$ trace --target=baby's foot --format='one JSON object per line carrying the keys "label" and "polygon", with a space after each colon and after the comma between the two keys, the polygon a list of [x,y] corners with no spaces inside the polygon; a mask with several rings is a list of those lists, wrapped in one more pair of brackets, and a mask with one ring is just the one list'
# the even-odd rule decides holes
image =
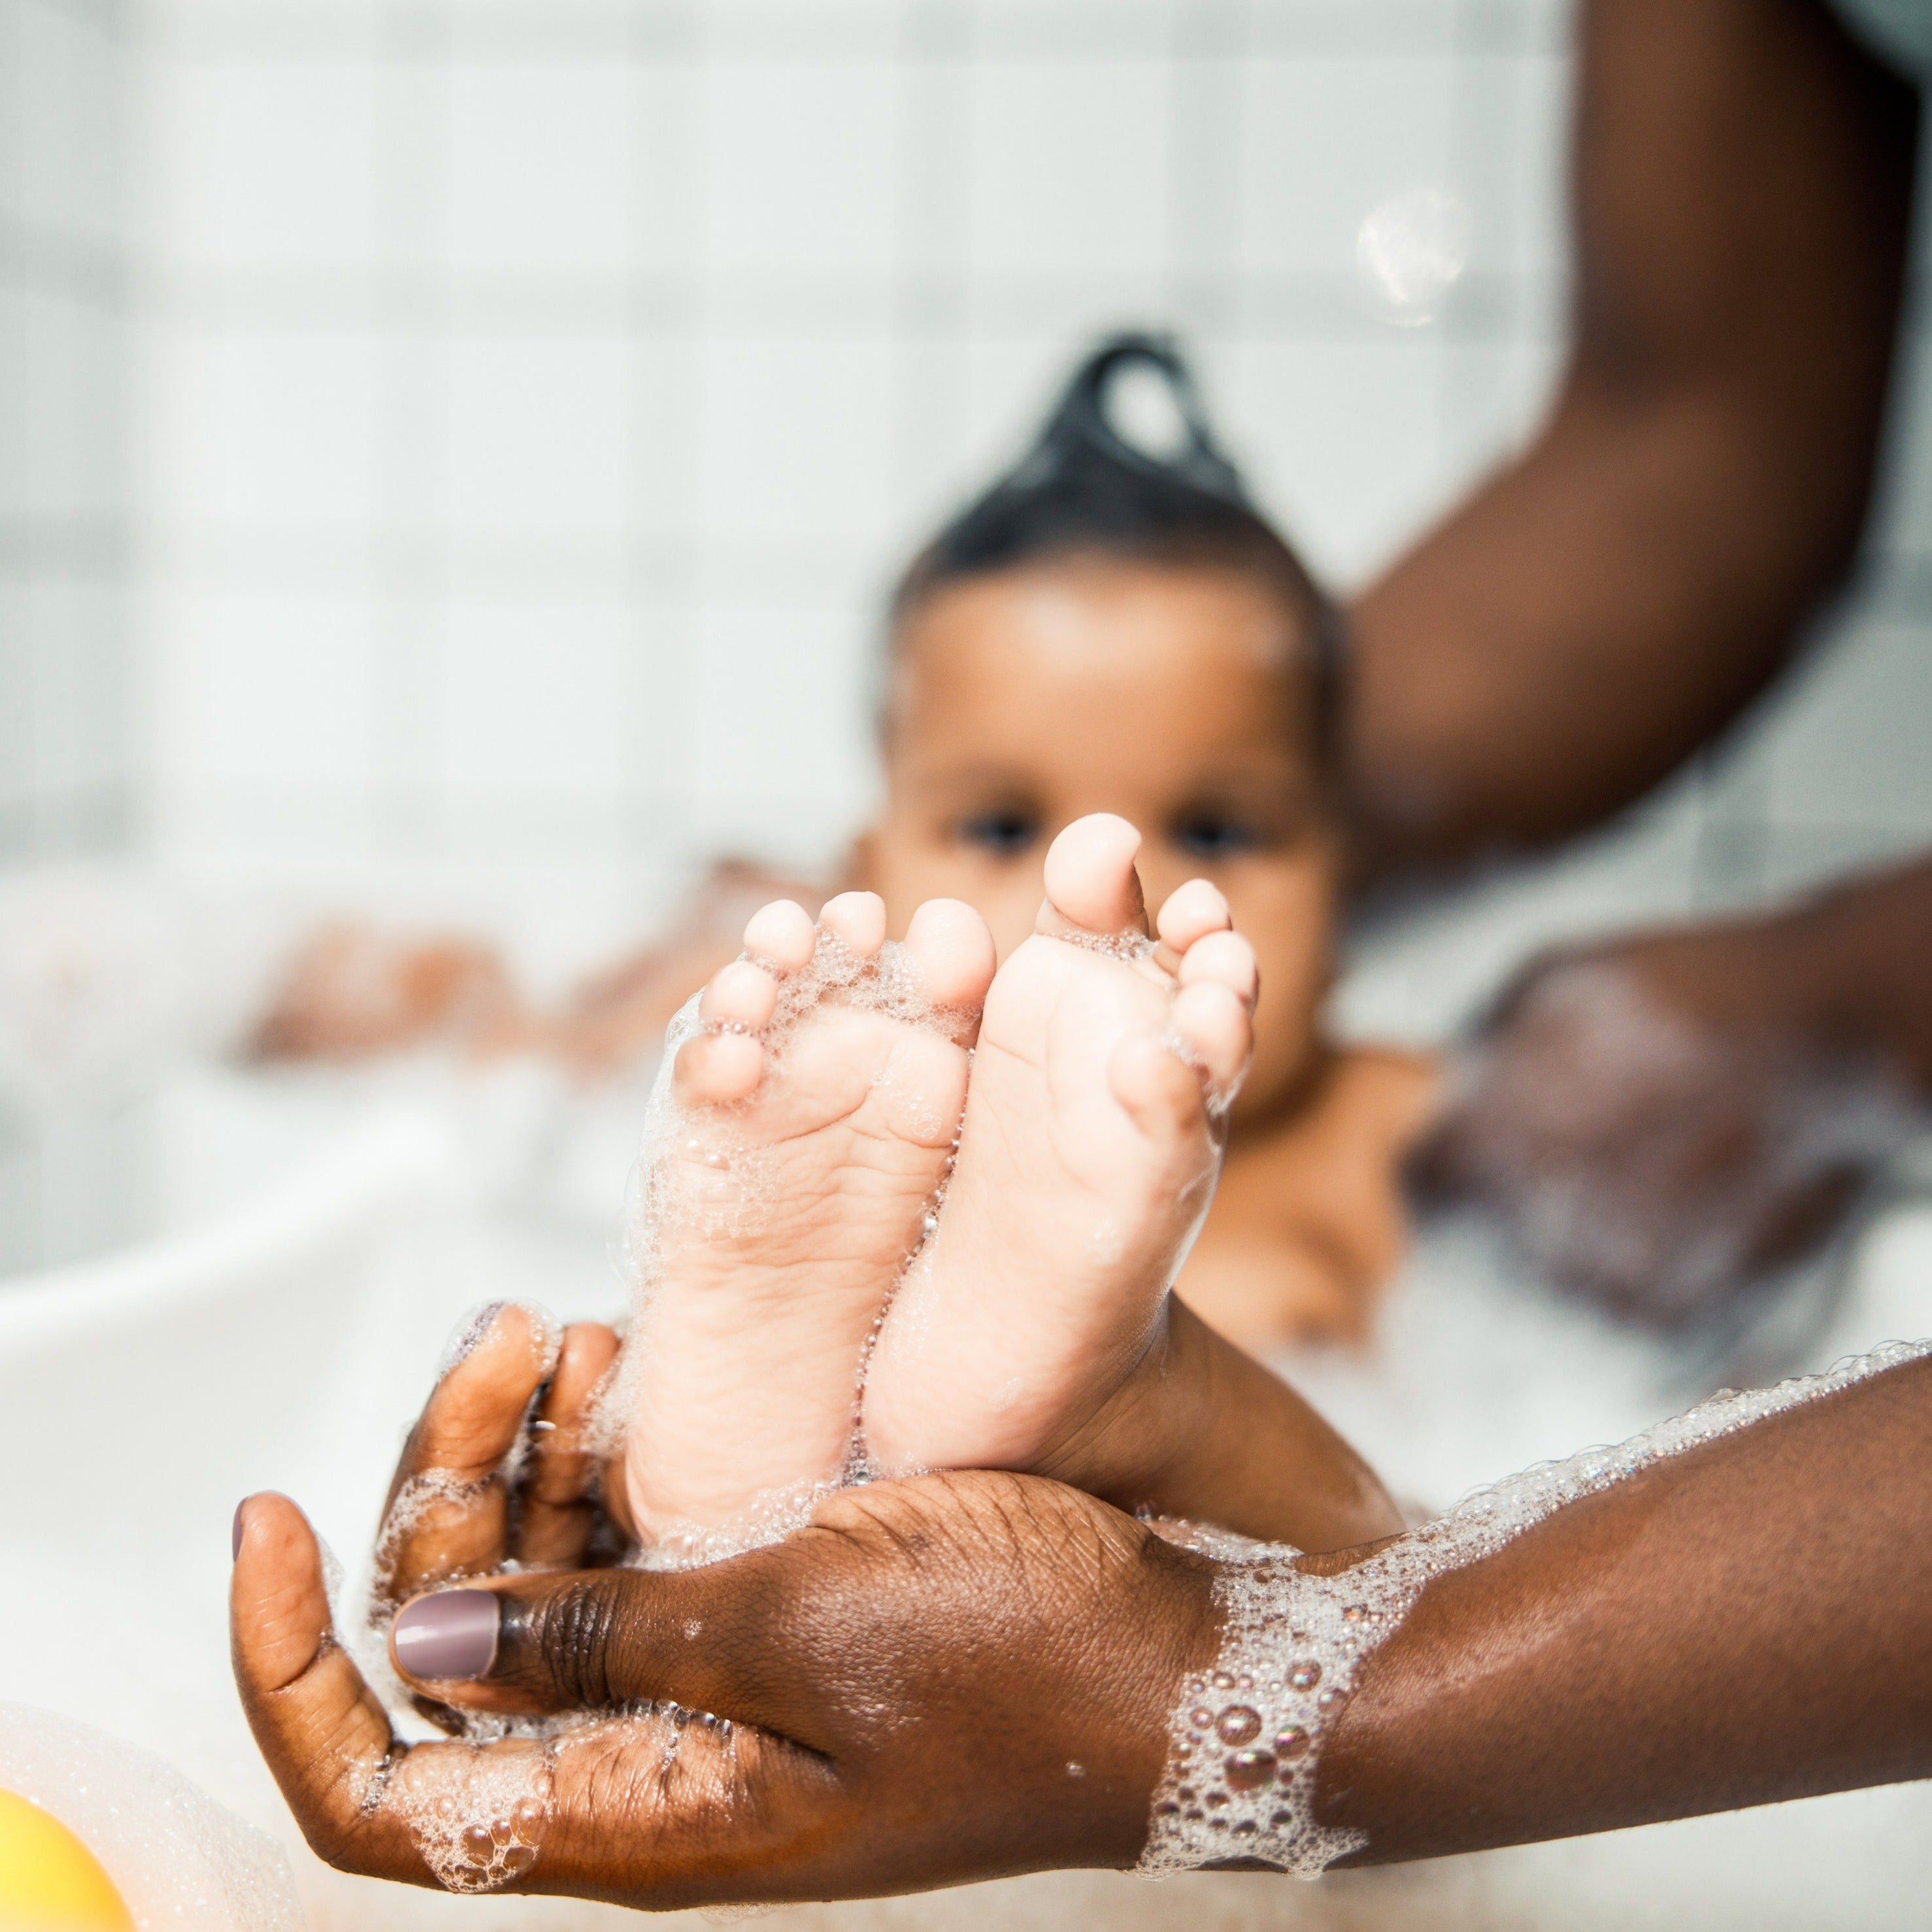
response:
{"label": "baby's foot", "polygon": [[994,967],[992,940],[980,914],[960,902],[932,901],[918,910],[902,945],[884,945],[885,908],[876,895],[848,892],[827,903],[818,928],[796,904],[768,904],[745,928],[746,956],[713,976],[660,1084],[640,1169],[639,1309],[620,1387],[628,1430],[626,1490],[644,1541],[688,1557],[713,1553],[755,1532],[754,1513],[770,1514],[841,1474],[851,1444],[859,1372],[876,1320],[922,1231],[954,1142],[966,1086],[968,1046]]}
{"label": "baby's foot", "polygon": [[863,1414],[868,1452],[886,1471],[958,1467],[1029,1468],[1091,1481],[1070,1450],[1162,1340],[1168,1292],[1210,1202],[1220,1161],[1219,1118],[1248,1060],[1256,974],[1252,950],[1231,931],[1226,900],[1204,880],[1182,886],[1161,909],[1158,947],[1150,943],[1134,865],[1140,835],[1123,819],[1100,814],[1075,822],[1057,838],[1046,859],[1046,897],[1036,932],[1002,966],[987,997],[957,1158],[939,1225],[893,1300],[870,1364]]}

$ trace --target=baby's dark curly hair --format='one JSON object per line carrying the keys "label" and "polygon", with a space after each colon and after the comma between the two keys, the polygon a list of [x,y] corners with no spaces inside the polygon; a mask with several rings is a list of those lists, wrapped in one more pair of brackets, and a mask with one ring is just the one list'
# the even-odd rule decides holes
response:
{"label": "baby's dark curly hair", "polygon": [[[1267,583],[1306,625],[1310,643],[1317,751],[1325,761],[1331,746],[1340,670],[1340,614],[1286,542],[1255,506],[1238,471],[1214,435],[1187,364],[1171,337],[1127,332],[1106,338],[1080,363],[1031,448],[1015,467],[956,515],[914,557],[894,589],[889,606],[890,633],[896,638],[910,615],[940,588],[962,580],[1004,572],[1048,560],[1089,554],[1178,568],[1218,567],[1240,572]],[[1112,407],[1118,377],[1136,366],[1154,372],[1171,399],[1179,440],[1174,448],[1152,451],[1123,433]]]}

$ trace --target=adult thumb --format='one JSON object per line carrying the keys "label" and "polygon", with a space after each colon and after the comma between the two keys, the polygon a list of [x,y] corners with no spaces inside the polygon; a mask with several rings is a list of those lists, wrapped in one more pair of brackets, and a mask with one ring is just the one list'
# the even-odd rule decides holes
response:
{"label": "adult thumb", "polygon": [[810,1700],[800,1700],[800,1646],[782,1552],[773,1547],[692,1570],[658,1573],[621,1568],[495,1577],[416,1598],[399,1612],[390,1634],[391,1660],[405,1682],[436,1701],[469,1710],[526,1714],[668,1702],[781,1731],[808,1717]]}

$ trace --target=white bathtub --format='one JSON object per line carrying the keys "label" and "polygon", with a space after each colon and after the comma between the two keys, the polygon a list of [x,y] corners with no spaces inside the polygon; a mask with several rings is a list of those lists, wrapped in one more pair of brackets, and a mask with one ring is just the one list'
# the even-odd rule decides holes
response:
{"label": "white bathtub", "polygon": [[[605,1908],[540,1900],[454,1900],[328,1874],[302,1849],[248,1740],[228,1681],[224,1612],[230,1511],[242,1494],[272,1486],[296,1496],[351,1567],[368,1536],[392,1459],[445,1334],[464,1310],[494,1293],[533,1293],[566,1314],[608,1310],[614,1285],[593,1241],[491,1208],[467,1181],[472,1156],[446,1108],[376,1110],[328,1138],[250,1204],[141,1251],[0,1286],[0,1456],[10,1474],[0,1514],[0,1696],[62,1711],[159,1753],[232,1809],[288,1844],[314,1932],[432,1924],[577,1928],[636,1922]],[[801,1927],[1427,1926],[1433,1932],[1680,1927],[1900,1928],[1922,1925],[1932,1888],[1932,1787],[1912,1786],[1307,1886],[1264,1876],[1219,1874],[1150,1888],[1109,1875],[1062,1874],[911,1900],[797,1910],[776,1922]],[[1869,1243],[1846,1346],[1912,1326],[1932,1301],[1932,1215],[1900,1216]]]}
{"label": "white bathtub", "polygon": [[254,1750],[228,1678],[225,1607],[230,1517],[242,1495],[272,1486],[297,1497],[352,1570],[370,1534],[398,1445],[446,1336],[466,1308],[500,1292],[585,1298],[581,1249],[491,1223],[466,1180],[461,1141],[434,1109],[378,1112],[338,1132],[248,1205],[206,1226],[109,1258],[0,1284],[0,1456],[11,1473],[0,1518],[0,1697],[64,1713],[162,1755],[218,1801],[290,1846],[314,1926],[410,1924],[458,1904],[338,1879],[308,1856]]}

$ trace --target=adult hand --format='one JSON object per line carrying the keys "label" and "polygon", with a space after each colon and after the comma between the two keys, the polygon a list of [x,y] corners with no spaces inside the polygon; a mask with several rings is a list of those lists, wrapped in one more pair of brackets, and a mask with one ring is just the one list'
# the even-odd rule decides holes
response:
{"label": "adult hand", "polygon": [[1802,1256],[1831,1232],[1911,1126],[1908,1080],[1881,1044],[1839,1024],[1824,998],[1814,914],[1658,934],[1568,950],[1535,960],[1504,991],[1464,1059],[1444,1114],[1418,1154],[1412,1171],[1425,1198],[1480,1203],[1501,1215],[1532,1262],[1557,1282],[1666,1328],[1698,1319]]}
{"label": "adult hand", "polygon": [[[388,1600],[471,1579],[406,1604],[392,1635],[392,1657],[421,1708],[452,1726],[461,1714],[601,1713],[551,1742],[402,1744],[350,1654],[333,1640],[319,1552],[306,1522],[286,1498],[254,1497],[240,1511],[232,1602],[236,1674],[256,1738],[312,1846],[342,1868],[410,1882],[562,1893],[650,1907],[880,1894],[1049,1867],[1131,1864],[1143,1844],[1178,1684],[1217,1649],[1212,1566],[1109,1506],[1049,1480],[995,1474],[928,1478],[840,1492],[787,1541],[698,1570],[663,1574],[608,1568],[490,1574],[515,1551],[524,1564],[580,1563],[614,1545],[582,1425],[586,1394],[610,1355],[609,1330],[571,1329],[554,1372],[521,1310],[501,1312],[440,1384],[405,1453],[378,1580]],[[530,1414],[542,1423],[528,1454],[506,1459]]]}
{"label": "adult hand", "polygon": [[319,1551],[305,1520],[286,1498],[264,1495],[246,1504],[232,1592],[235,1669],[255,1737],[311,1846],[341,1869],[425,1885],[488,1868],[492,1821],[512,1822],[511,1888],[604,1899],[639,1907],[873,1895],[1051,1867],[1131,1864],[1143,1844],[1178,1684],[1216,1652],[1210,1565],[1102,1503],[1042,1479],[976,1474],[914,1479],[838,1493],[788,1540],[698,1570],[660,1574],[623,1568],[499,1576],[415,1601],[398,1622],[396,1649],[438,1675],[406,1677],[422,1696],[467,1712],[611,1713],[548,1750],[524,1740],[401,1744],[348,1653],[332,1642]]}

